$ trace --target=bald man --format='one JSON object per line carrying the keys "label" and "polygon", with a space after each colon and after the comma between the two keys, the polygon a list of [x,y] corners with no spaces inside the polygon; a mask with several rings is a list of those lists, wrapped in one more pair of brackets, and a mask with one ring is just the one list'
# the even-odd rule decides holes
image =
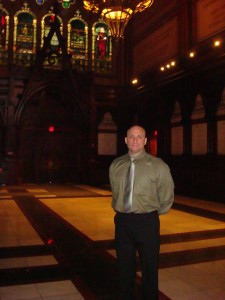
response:
{"label": "bald man", "polygon": [[[109,175],[112,192],[112,206],[116,213],[114,218],[115,226],[115,244],[119,270],[119,280],[122,300],[136,300],[135,291],[136,261],[136,253],[138,250],[142,269],[142,300],[154,300],[158,299],[158,266],[160,242],[160,226],[159,215],[167,213],[173,204],[174,198],[174,183],[168,165],[159,158],[153,156],[145,151],[145,146],[147,141],[145,128],[138,126],[133,126],[127,130],[125,141],[128,148],[128,153],[115,159],[110,166],[109,171]],[[126,186],[128,169],[132,166],[133,171],[131,187],[127,188]],[[127,197],[126,190],[130,190],[129,205],[125,202]]]}

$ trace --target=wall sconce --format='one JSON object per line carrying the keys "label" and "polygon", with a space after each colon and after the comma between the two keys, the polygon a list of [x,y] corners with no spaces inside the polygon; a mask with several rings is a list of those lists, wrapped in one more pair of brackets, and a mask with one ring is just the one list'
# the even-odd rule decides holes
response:
{"label": "wall sconce", "polygon": [[138,83],[138,79],[136,78],[132,80],[132,84],[135,85]]}
{"label": "wall sconce", "polygon": [[215,40],[213,44],[215,48],[216,47],[220,47],[221,45],[221,41],[219,40]]}
{"label": "wall sconce", "polygon": [[190,51],[189,54],[189,58],[194,58],[196,56],[196,52],[192,51]]}

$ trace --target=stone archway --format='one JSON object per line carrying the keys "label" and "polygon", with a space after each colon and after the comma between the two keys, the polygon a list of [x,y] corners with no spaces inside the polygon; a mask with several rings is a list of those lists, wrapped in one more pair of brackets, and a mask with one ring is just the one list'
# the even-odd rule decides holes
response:
{"label": "stone archway", "polygon": [[[85,143],[83,142],[85,138],[85,132],[82,132],[79,122],[81,121],[76,118],[76,109],[66,96],[64,90],[59,86],[51,85],[38,92],[33,94],[32,99],[28,100],[20,115],[19,154],[21,165],[21,176],[23,182],[35,182],[40,183],[55,182],[59,183],[70,182],[80,182],[80,177],[81,161],[78,159],[83,151],[82,148]],[[55,130],[49,131],[50,126]]]}
{"label": "stone archway", "polygon": [[[15,125],[20,128],[18,136],[19,143],[18,148],[19,159],[21,167],[22,181],[29,182],[58,182],[79,181],[83,169],[81,156],[85,152],[86,138],[88,126],[88,112],[87,105],[82,97],[81,93],[78,89],[78,77],[73,72],[67,51],[66,44],[62,37],[57,23],[54,22],[48,35],[45,39],[43,47],[41,52],[37,59],[36,65],[25,87],[15,113]],[[48,46],[55,31],[57,35],[62,53],[61,61],[62,59],[61,69],[44,68],[44,61],[49,55]],[[55,132],[49,132],[48,130],[49,126],[55,126]]]}

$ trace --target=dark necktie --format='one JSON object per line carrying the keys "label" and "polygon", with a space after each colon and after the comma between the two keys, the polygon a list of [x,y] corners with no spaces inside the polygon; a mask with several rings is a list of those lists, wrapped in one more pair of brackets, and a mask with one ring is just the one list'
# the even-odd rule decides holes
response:
{"label": "dark necktie", "polygon": [[125,183],[124,198],[124,212],[130,212],[132,207],[132,201],[133,191],[134,175],[135,169],[134,158],[131,158],[130,164],[127,171],[126,179]]}

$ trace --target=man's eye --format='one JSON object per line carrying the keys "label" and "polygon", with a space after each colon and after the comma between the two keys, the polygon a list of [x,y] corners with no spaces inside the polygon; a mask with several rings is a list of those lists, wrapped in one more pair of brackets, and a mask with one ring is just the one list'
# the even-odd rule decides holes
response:
{"label": "man's eye", "polygon": [[142,139],[142,136],[135,136],[137,137],[133,136],[130,136],[129,139]]}

